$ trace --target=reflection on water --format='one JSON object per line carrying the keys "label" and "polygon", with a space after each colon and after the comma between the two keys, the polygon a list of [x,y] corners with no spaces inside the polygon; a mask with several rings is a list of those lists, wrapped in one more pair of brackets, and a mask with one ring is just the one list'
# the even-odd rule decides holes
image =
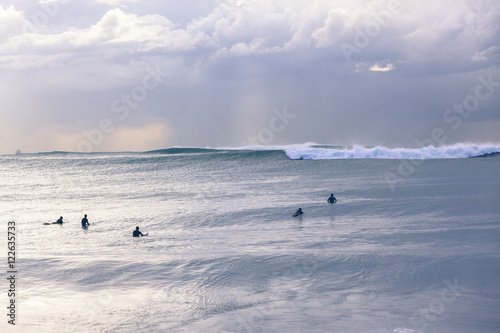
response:
{"label": "reflection on water", "polygon": [[[487,316],[499,307],[473,295],[500,296],[498,284],[492,283],[500,271],[496,262],[498,246],[498,213],[491,203],[499,200],[495,160],[430,161],[421,165],[417,174],[394,193],[381,178],[385,171],[398,166],[398,161],[359,160],[319,161],[290,161],[281,155],[209,154],[155,154],[41,155],[0,161],[0,170],[4,182],[0,192],[2,214],[16,221],[18,226],[19,308],[19,327],[24,332],[154,331],[161,332],[229,332],[378,331],[387,332],[419,330],[408,321],[418,309],[426,309],[444,287],[443,281],[457,279],[468,288],[427,325],[437,331],[471,332],[477,326],[493,328],[497,319]],[[130,237],[136,225],[150,236],[140,238]],[[334,190],[338,201],[335,205],[326,204],[326,199]],[[62,215],[67,223],[60,225],[45,225]],[[90,226],[82,230],[81,219],[87,213]],[[304,215],[292,217],[297,207],[303,207]],[[466,193],[468,204],[464,209],[462,193]],[[481,274],[470,274],[470,267]],[[469,184],[494,184],[481,187]],[[459,318],[471,318],[466,324]]]}

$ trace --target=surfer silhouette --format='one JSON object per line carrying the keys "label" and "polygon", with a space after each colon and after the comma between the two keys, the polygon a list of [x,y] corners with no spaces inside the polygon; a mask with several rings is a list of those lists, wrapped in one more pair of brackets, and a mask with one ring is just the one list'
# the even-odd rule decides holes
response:
{"label": "surfer silhouette", "polygon": [[328,198],[327,202],[329,203],[333,203],[337,202],[337,199],[334,197],[333,192],[329,198]]}
{"label": "surfer silhouette", "polygon": [[85,215],[81,222],[82,226],[83,229],[87,229],[89,225],[88,219],[87,218],[87,214],[85,214]]}
{"label": "surfer silhouette", "polygon": [[52,223],[53,224],[63,224],[64,222],[63,221],[63,217],[61,216],[57,221]]}
{"label": "surfer silhouette", "polygon": [[303,214],[303,212],[301,208],[300,208],[291,216],[295,217],[299,216]]}
{"label": "surfer silhouette", "polygon": [[147,234],[145,235],[141,233],[143,232],[139,231],[139,227],[137,225],[136,230],[133,231],[133,237],[146,236],[147,236]]}

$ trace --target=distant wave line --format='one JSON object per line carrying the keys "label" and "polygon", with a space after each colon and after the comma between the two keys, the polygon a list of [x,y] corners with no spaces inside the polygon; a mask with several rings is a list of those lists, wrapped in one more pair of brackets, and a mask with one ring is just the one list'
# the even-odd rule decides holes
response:
{"label": "distant wave line", "polygon": [[288,159],[295,160],[324,160],[347,159],[451,159],[495,156],[500,154],[500,145],[488,144],[457,144],[437,147],[433,146],[428,146],[421,148],[391,148],[383,146],[366,147],[358,145],[350,146],[343,146],[323,145],[311,143],[296,145],[274,146],[221,147],[217,148],[204,147],[173,147],[142,152],[101,152],[87,153],[56,151],[50,152],[41,152],[37,154],[22,154],[26,156],[47,155],[71,155],[76,156],[81,155],[102,156],[107,154],[114,155],[121,154],[132,155],[136,154],[143,155],[175,155],[218,154],[240,154],[244,155],[248,153],[267,156],[278,152],[284,154]]}

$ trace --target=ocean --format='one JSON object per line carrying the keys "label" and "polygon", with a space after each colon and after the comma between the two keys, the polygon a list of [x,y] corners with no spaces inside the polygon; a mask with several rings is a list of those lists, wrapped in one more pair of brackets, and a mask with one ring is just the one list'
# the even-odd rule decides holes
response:
{"label": "ocean", "polygon": [[[281,147],[210,148],[173,148],[149,152],[95,153],[75,153],[57,152],[0,156],[0,182],[2,274],[0,304],[3,309],[0,332],[381,332],[402,333],[425,332],[500,332],[500,146],[467,144],[413,149],[378,147],[338,147],[307,144]],[[10,245],[15,245],[15,261],[9,268],[8,251]],[[137,225],[148,237],[131,237]],[[86,213],[91,226],[83,230],[80,221]],[[62,216],[66,224],[46,226]],[[338,200],[333,205],[326,202],[332,192]],[[291,217],[299,207],[305,212],[301,217]],[[12,299],[15,305],[13,326],[10,319]],[[15,235],[13,242],[7,242],[10,229]]]}

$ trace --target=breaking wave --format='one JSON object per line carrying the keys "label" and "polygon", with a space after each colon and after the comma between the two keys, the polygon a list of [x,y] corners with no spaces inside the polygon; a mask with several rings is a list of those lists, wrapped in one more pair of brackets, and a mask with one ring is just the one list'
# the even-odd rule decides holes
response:
{"label": "breaking wave", "polygon": [[294,160],[320,160],[343,159],[450,159],[480,157],[499,154],[500,150],[500,145],[491,145],[458,144],[447,146],[441,146],[439,147],[429,146],[421,148],[391,148],[382,146],[370,147],[357,146],[347,147],[310,144],[296,145],[270,147],[260,146],[237,148],[219,148],[223,150],[249,150],[254,151],[279,150],[284,151],[288,158]]}
{"label": "breaking wave", "polygon": [[287,156],[291,159],[308,159],[312,160],[327,159],[449,159],[477,157],[500,153],[500,146],[490,145],[473,145],[459,144],[461,145],[443,146],[439,147],[429,146],[421,148],[391,148],[380,146],[370,148],[359,146],[354,146],[349,148],[319,147],[312,146],[299,148],[295,147],[284,149]]}
{"label": "breaking wave", "polygon": [[[479,145],[473,144],[458,144],[438,147],[430,146],[419,148],[392,148],[381,146],[372,147],[356,146],[343,146],[321,145],[312,143],[297,145],[275,146],[255,146],[227,148],[216,148],[176,147],[140,153],[126,152],[104,153],[89,153],[57,152],[39,153],[35,155],[51,156],[70,155],[77,157],[84,155],[94,157],[112,155],[154,155],[158,156],[167,155],[197,155],[210,156],[214,154],[233,155],[240,157],[245,157],[249,152],[253,156],[269,156],[278,153],[292,160],[322,160],[345,159],[455,159],[481,157],[488,157],[500,155],[500,145],[488,144]],[[30,156],[34,154],[23,154],[19,156]]]}

